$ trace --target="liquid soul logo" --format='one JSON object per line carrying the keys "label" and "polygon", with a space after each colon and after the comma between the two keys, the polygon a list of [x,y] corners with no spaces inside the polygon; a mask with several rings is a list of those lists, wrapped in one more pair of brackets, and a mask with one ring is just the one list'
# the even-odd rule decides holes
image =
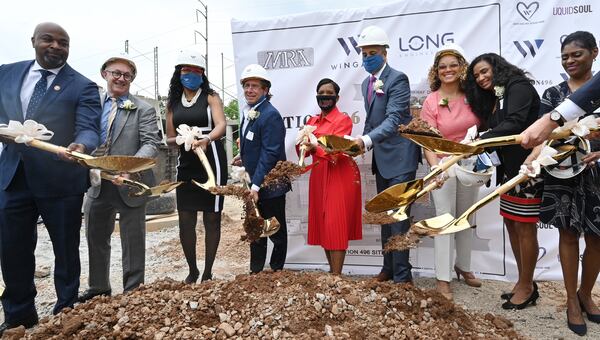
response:
{"label": "liquid soul logo", "polygon": [[519,2],[516,7],[517,11],[526,21],[530,21],[534,14],[538,11],[539,7],[539,3],[537,2],[532,2],[528,4],[527,4],[523,2]]}
{"label": "liquid soul logo", "polygon": [[292,49],[272,51],[259,51],[257,54],[258,63],[266,69],[285,69],[303,67],[309,67],[314,65],[314,48],[298,48],[296,49]]}
{"label": "liquid soul logo", "polygon": [[535,57],[537,53],[542,45],[544,40],[542,39],[536,39],[532,41],[527,40],[523,41],[513,41],[513,42],[517,49],[523,57],[524,58],[528,56],[529,55],[531,55],[531,57]]}
{"label": "liquid soul logo", "polygon": [[592,13],[592,9],[591,4],[587,4],[589,5],[568,6],[554,7],[553,10],[553,15],[556,16],[568,15],[579,14]]}

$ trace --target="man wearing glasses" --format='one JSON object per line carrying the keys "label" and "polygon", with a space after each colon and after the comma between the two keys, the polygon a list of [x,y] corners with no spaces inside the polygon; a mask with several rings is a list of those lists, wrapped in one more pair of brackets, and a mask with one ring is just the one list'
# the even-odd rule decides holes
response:
{"label": "man wearing glasses", "polygon": [[[148,199],[141,197],[129,197],[129,187],[122,185],[122,179],[131,179],[142,182],[150,187],[155,184],[154,177],[150,169],[137,174],[110,174],[115,177],[111,180],[95,178],[92,171],[92,186],[88,191],[87,199],[83,206],[89,257],[89,289],[79,296],[79,301],[83,302],[97,295],[111,295],[111,289],[109,276],[110,268],[110,239],[115,227],[115,214],[119,212],[119,226],[123,256],[123,285],[124,291],[132,290],[144,282],[145,258],[145,207]],[[122,155],[153,158],[157,156],[157,147],[160,142],[155,109],[147,103],[130,94],[130,86],[136,75],[136,66],[134,62],[122,56],[109,58],[101,67],[101,74],[107,83],[107,92],[102,95],[103,109],[101,123],[101,145],[93,153],[98,156],[111,155]]]}

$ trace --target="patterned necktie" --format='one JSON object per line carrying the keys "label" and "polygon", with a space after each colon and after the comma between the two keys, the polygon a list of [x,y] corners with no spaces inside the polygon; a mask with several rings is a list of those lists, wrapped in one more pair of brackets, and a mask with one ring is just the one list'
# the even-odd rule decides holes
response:
{"label": "patterned necktie", "polygon": [[47,77],[53,73],[43,69],[39,70],[41,74],[41,78],[36,84],[28,105],[26,113],[25,118],[31,118],[38,108],[46,92],[47,88]]}
{"label": "patterned necktie", "polygon": [[371,75],[370,78],[368,86],[367,91],[368,104],[370,105],[372,99],[373,89],[374,82],[375,82],[377,78],[373,75]]}
{"label": "patterned necktie", "polygon": [[101,136],[102,143],[94,152],[94,156],[102,156],[107,155],[110,148],[111,141],[112,137],[112,124],[115,118],[118,108],[117,102],[116,98],[111,97],[111,105],[107,120],[105,125],[103,121],[103,124]]}

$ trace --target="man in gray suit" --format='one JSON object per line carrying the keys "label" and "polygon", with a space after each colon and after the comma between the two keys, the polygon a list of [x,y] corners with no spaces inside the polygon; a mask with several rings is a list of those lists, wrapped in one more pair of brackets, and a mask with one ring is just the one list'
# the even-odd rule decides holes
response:
{"label": "man in gray suit", "polygon": [[[361,49],[364,69],[370,74],[362,83],[362,91],[365,103],[366,117],[363,135],[356,139],[361,147],[373,151],[372,170],[376,177],[377,192],[380,192],[393,185],[415,179],[416,170],[420,157],[420,149],[412,142],[398,135],[397,130],[399,124],[407,124],[412,119],[409,108],[410,96],[409,82],[407,76],[387,65],[387,49],[389,45],[389,40],[386,33],[380,28],[376,26],[369,26],[364,29],[359,36],[358,45]],[[384,254],[383,268],[377,277],[377,281],[386,281],[392,279],[396,282],[412,282],[411,267],[409,260],[409,250]],[[409,226],[408,220],[404,222],[382,225],[381,230],[382,247],[386,244],[389,238],[394,235],[407,233]]]}
{"label": "man in gray suit", "polygon": [[[110,239],[115,226],[115,215],[119,211],[119,225],[122,249],[123,285],[125,292],[134,289],[144,282],[145,258],[145,209],[147,198],[130,197],[128,188],[121,185],[120,177],[138,180],[152,187],[155,183],[151,169],[137,174],[118,174],[113,181],[102,180],[91,187],[87,194],[88,199],[84,207],[84,214],[89,257],[89,289],[79,296],[79,301],[83,302],[97,295],[111,295],[111,289],[109,277],[110,267]],[[102,145],[95,151],[95,155],[125,155],[143,157],[156,157],[159,140],[155,109],[147,103],[130,94],[130,86],[136,75],[136,66],[134,62],[124,57],[114,57],[109,59],[101,66],[101,75],[107,82],[107,92],[102,97],[103,107],[101,139]]]}

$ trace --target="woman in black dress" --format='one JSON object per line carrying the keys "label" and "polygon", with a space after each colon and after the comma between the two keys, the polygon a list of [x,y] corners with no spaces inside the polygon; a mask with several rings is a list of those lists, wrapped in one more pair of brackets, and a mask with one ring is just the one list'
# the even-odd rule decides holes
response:
{"label": "woman in black dress", "polygon": [[[527,77],[524,71],[509,63],[498,54],[488,53],[477,57],[471,62],[467,74],[466,96],[473,112],[479,116],[485,128],[490,129],[480,135],[482,139],[521,133],[537,119],[540,105],[539,96]],[[539,217],[539,205],[541,201],[542,185],[540,179],[532,179],[517,186],[500,198],[500,213],[506,226],[518,269],[518,280],[511,293],[502,294],[502,298],[508,300],[501,305],[505,309],[522,309],[535,302],[539,297],[537,286],[533,281],[533,277],[538,254],[537,228],[536,224]],[[498,184],[505,183],[518,174],[521,166],[530,152],[518,145],[514,145],[496,149],[501,162],[496,174]]]}
{"label": "woman in black dress", "polygon": [[[225,150],[220,138],[225,134],[226,124],[222,102],[217,93],[209,87],[209,83],[205,73],[205,65],[202,56],[196,52],[183,51],[180,55],[171,80],[168,97],[166,121],[167,127],[167,143],[175,145],[176,129],[180,124],[199,127],[204,135],[193,143],[192,148],[201,148],[206,154],[214,174],[217,185],[225,185],[227,181],[227,167]],[[212,279],[212,268],[220,240],[221,212],[223,208],[223,197],[214,195],[192,183],[192,179],[202,183],[207,180],[207,173],[193,150],[186,151],[181,144],[177,170],[177,180],[185,182],[176,189],[180,240],[189,268],[189,273],[184,283],[195,283],[199,276],[196,258],[196,234],[197,212],[202,210],[205,233],[205,264],[201,281]]]}
{"label": "woman in black dress", "polygon": [[[559,179],[547,174],[544,178],[544,192],[540,215],[540,220],[544,223],[552,225],[559,230],[559,253],[567,299],[567,326],[578,335],[585,335],[587,328],[581,312],[586,312],[588,320],[600,324],[600,310],[593,300],[591,293],[599,273],[600,261],[600,176],[596,162],[600,156],[600,141],[591,141],[592,151],[581,160],[589,165],[586,170],[574,177],[566,179]],[[563,41],[561,47],[561,56],[562,66],[569,76],[568,80],[545,90],[541,100],[540,116],[553,110],[571,94],[592,78],[592,64],[598,54],[596,39],[590,32],[579,31],[568,35]],[[586,245],[581,262],[582,268],[581,283],[578,292],[579,246],[579,238],[583,232]]]}

